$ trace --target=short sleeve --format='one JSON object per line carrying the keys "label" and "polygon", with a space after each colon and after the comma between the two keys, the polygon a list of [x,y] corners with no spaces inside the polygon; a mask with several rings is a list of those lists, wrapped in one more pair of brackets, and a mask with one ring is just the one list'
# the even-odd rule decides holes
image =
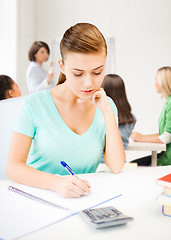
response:
{"label": "short sleeve", "polygon": [[108,96],[108,100],[114,112],[115,118],[115,120],[118,126],[118,112],[115,104],[111,98],[109,97]]}
{"label": "short sleeve", "polygon": [[12,129],[16,132],[26,135],[32,138],[34,138],[36,130],[36,129],[32,116],[32,114],[27,103],[26,99],[25,99],[17,115],[12,124]]}
{"label": "short sleeve", "polygon": [[167,105],[166,110],[166,124],[164,130],[166,132],[171,133],[171,103],[170,105],[171,100]]}

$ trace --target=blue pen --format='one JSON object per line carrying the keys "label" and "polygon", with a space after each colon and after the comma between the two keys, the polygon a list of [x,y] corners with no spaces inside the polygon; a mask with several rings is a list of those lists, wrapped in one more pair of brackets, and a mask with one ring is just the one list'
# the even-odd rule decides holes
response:
{"label": "blue pen", "polygon": [[62,161],[60,162],[63,167],[72,175],[75,175],[76,176],[74,172],[72,170],[66,163],[67,162]]}
{"label": "blue pen", "polygon": [[[73,175],[79,179],[78,177],[73,171],[66,163],[65,161],[62,161],[60,162],[63,167],[72,175]],[[87,195],[88,192],[86,192],[82,195]]]}

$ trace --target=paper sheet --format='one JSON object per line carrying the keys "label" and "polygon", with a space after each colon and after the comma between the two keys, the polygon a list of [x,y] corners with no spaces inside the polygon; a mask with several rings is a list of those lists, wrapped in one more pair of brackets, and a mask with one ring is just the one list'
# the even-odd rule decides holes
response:
{"label": "paper sheet", "polygon": [[33,232],[57,222],[77,212],[86,208],[93,207],[104,202],[105,201],[120,195],[117,189],[111,188],[110,181],[110,173],[104,181],[104,175],[102,178],[96,174],[95,178],[93,173],[82,177],[87,179],[92,187],[91,190],[91,194],[78,198],[67,199],[60,196],[56,193],[51,191],[34,188],[23,185],[15,184],[15,187],[22,190],[62,206],[70,209],[72,211],[66,211],[58,209],[39,203],[35,201],[22,196],[14,192],[8,190],[4,190],[0,191],[0,238],[7,240],[18,239],[18,238]]}

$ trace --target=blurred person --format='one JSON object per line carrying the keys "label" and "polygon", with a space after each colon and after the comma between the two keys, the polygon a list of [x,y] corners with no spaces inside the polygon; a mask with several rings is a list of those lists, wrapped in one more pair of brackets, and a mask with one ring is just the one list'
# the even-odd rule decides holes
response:
{"label": "blurred person", "polygon": [[53,81],[54,73],[52,70],[52,62],[50,65],[50,70],[46,72],[44,68],[42,67],[43,63],[47,61],[49,57],[50,53],[50,51],[49,47],[45,42],[39,41],[35,41],[32,45],[29,51],[28,56],[30,63],[27,69],[26,76],[27,86],[30,93],[33,92],[46,89],[51,88],[55,86],[55,84]]}
{"label": "blurred person", "polygon": [[119,75],[115,74],[109,74],[107,75],[106,75],[102,84],[102,86],[107,95],[108,96],[113,100],[116,105],[118,112],[118,125],[121,137],[123,142],[124,148],[125,150],[128,145],[129,143],[129,138],[131,134],[136,122],[136,117],[132,114],[131,110],[131,106],[129,102],[127,97],[125,85],[123,80]]}
{"label": "blurred person", "polygon": [[15,97],[19,97],[21,96],[21,92],[17,84],[13,79],[6,75],[0,75],[0,100],[2,100]]}
{"label": "blurred person", "polygon": [[[169,66],[166,66],[159,68],[156,74],[155,81],[155,85],[156,91],[159,95],[160,93],[163,99],[164,98],[165,102],[159,118],[159,133],[148,135],[144,135],[138,132],[133,132],[131,136],[131,137],[134,141],[141,142],[163,143],[167,144],[166,145],[166,151],[157,154],[157,164],[158,166],[167,165],[171,165],[171,67]],[[151,156],[147,156],[133,161],[138,163],[138,165],[150,165],[151,163]]]}

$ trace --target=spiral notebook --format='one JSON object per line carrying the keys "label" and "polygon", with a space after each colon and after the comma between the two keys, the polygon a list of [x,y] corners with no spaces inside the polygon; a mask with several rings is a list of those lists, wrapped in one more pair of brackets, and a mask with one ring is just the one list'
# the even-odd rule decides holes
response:
{"label": "spiral notebook", "polygon": [[99,181],[94,181],[93,176],[89,179],[88,179],[91,184],[92,188],[91,194],[84,196],[80,198],[73,198],[69,199],[61,197],[56,193],[51,191],[39,189],[23,185],[15,184],[15,186],[10,186],[6,189],[0,191],[0,239],[7,240],[12,240],[17,239],[46,227],[63,220],[73,215],[78,213],[78,211],[88,208],[97,206],[121,195],[116,191],[109,191],[110,189],[108,185],[102,192],[102,179]]}

